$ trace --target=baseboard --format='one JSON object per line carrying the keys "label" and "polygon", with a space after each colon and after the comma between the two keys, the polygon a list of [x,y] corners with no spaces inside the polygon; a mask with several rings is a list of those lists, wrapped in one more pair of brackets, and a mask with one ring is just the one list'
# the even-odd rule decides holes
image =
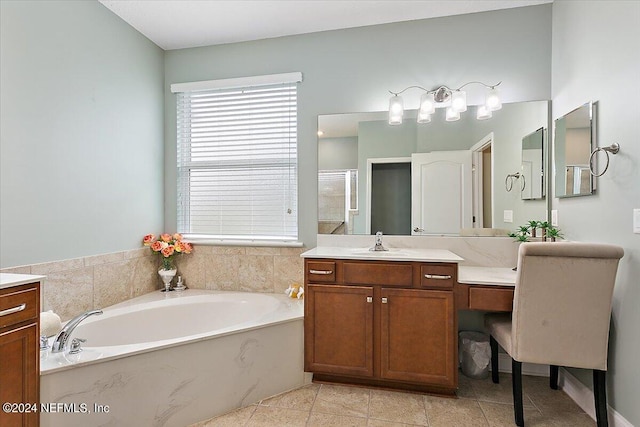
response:
{"label": "baseboard", "polygon": [[[594,421],[596,420],[594,399],[592,390],[581,382],[564,368],[560,368],[558,381],[559,387],[587,413]],[[545,376],[549,377],[549,365],[522,363],[522,375]],[[635,427],[612,407],[608,404],[608,419],[610,427]],[[507,353],[499,353],[499,371],[510,373],[512,369],[511,358]]]}
{"label": "baseboard", "polygon": [[[592,419],[596,420],[594,399],[592,390],[581,382],[564,368],[560,368],[559,373],[559,387],[581,407]],[[610,427],[635,427],[612,407],[608,405],[608,419]]]}

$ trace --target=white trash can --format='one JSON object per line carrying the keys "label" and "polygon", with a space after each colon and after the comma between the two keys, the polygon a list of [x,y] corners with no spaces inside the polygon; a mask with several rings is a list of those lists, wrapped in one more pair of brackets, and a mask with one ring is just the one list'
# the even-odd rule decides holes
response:
{"label": "white trash can", "polygon": [[489,366],[491,359],[491,352],[489,338],[488,334],[472,331],[461,331],[459,334],[459,352],[460,364],[462,372],[465,376],[475,379],[480,379],[487,378],[489,373]]}

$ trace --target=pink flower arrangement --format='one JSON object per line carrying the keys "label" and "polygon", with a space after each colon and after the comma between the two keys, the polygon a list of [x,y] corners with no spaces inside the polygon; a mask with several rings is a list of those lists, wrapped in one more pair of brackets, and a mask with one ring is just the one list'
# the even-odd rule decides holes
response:
{"label": "pink flower arrangement", "polygon": [[143,245],[150,247],[152,252],[160,254],[162,256],[163,270],[171,270],[175,268],[174,263],[174,259],[177,255],[184,254],[188,254],[192,252],[193,248],[191,243],[184,242],[181,234],[177,233],[173,234],[163,233],[158,238],[153,234],[145,235],[143,239]]}

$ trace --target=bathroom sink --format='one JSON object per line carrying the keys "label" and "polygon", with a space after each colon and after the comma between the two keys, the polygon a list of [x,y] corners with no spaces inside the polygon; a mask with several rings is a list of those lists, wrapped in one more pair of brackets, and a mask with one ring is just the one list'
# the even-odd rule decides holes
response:
{"label": "bathroom sink", "polygon": [[354,249],[350,252],[354,255],[364,256],[379,257],[388,257],[403,256],[407,256],[408,254],[407,252],[401,249],[394,248],[390,248],[386,251],[371,251],[367,248],[358,248]]}

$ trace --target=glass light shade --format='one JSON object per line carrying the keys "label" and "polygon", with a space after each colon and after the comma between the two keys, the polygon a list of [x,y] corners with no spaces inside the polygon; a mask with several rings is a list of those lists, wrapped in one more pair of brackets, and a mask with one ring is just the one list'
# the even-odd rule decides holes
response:
{"label": "glass light shade", "polygon": [[492,117],[492,110],[488,109],[486,105],[479,105],[477,108],[477,119],[480,120],[484,120],[488,119]]}
{"label": "glass light shade", "polygon": [[465,91],[453,91],[452,94],[451,103],[451,107],[454,111],[459,113],[467,110],[466,93]]}
{"label": "glass light shade", "polygon": [[452,107],[448,107],[446,110],[446,121],[456,121],[460,119],[460,113],[455,111],[454,111]]}
{"label": "glass light shade", "polygon": [[432,115],[435,111],[435,102],[433,93],[424,93],[420,99],[420,114],[427,115]]}
{"label": "glass light shade", "polygon": [[488,109],[492,111],[498,110],[502,108],[502,104],[500,99],[499,92],[497,88],[490,88],[487,93],[486,98],[485,104]]}
{"label": "glass light shade", "polygon": [[431,121],[431,114],[423,114],[423,112],[421,110],[418,112],[417,123],[421,124],[426,123],[432,122]]}
{"label": "glass light shade", "polygon": [[389,125],[397,125],[402,124],[403,111],[404,111],[403,105],[403,101],[401,97],[396,95],[391,97],[389,103]]}

